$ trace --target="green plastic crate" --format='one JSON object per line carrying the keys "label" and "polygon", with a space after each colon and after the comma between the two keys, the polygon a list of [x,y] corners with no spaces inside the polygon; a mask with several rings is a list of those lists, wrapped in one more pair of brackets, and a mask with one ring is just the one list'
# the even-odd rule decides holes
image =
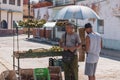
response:
{"label": "green plastic crate", "polygon": [[50,80],[50,74],[48,68],[38,68],[34,69],[34,80]]}

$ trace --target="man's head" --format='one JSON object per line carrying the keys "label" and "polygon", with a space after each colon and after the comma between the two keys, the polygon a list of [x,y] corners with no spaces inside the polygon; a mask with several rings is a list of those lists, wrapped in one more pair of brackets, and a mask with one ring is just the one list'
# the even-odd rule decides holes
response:
{"label": "man's head", "polygon": [[92,29],[92,25],[90,23],[86,23],[88,24],[85,24],[85,30],[88,34],[92,32],[93,30]]}
{"label": "man's head", "polygon": [[72,33],[74,30],[74,25],[70,23],[66,23],[65,27],[66,29],[67,34],[68,33]]}

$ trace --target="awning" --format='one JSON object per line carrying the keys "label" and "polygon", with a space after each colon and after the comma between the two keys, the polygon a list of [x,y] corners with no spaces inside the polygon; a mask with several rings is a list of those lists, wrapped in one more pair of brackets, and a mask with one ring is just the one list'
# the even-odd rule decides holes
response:
{"label": "awning", "polygon": [[43,27],[47,27],[51,28],[55,27],[56,23],[57,22],[46,22],[43,26]]}

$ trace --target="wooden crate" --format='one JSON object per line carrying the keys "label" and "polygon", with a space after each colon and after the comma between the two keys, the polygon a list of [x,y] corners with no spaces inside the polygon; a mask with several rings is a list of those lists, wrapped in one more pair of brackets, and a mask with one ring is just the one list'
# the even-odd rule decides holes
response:
{"label": "wooden crate", "polygon": [[[7,70],[7,71],[2,72],[0,76],[0,80],[18,80],[18,73],[17,75],[18,71],[11,70]],[[20,73],[20,76],[21,80],[34,80],[33,73],[33,69],[21,69],[19,73]]]}
{"label": "wooden crate", "polygon": [[48,67],[50,74],[50,76],[51,80],[62,80],[62,76],[61,69],[59,66],[50,66]]}
{"label": "wooden crate", "polygon": [[0,80],[17,80],[16,71],[11,70],[7,70],[3,72],[2,72],[0,76]]}
{"label": "wooden crate", "polygon": [[21,76],[21,80],[34,80],[33,73],[33,69],[21,69],[20,72]]}

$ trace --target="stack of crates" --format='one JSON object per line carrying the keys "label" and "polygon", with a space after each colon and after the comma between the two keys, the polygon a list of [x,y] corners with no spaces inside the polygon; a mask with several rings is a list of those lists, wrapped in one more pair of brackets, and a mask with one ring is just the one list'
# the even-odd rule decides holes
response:
{"label": "stack of crates", "polygon": [[50,79],[53,80],[62,80],[62,78],[61,67],[57,66],[50,66],[48,67],[50,74]]}
{"label": "stack of crates", "polygon": [[[80,28],[79,30],[79,34],[81,41],[81,45],[85,45],[85,29],[84,28]],[[81,47],[80,46],[79,53],[79,61],[82,62],[85,60],[85,50]]]}
{"label": "stack of crates", "polygon": [[38,68],[34,69],[34,80],[50,80],[50,76],[48,68]]}

